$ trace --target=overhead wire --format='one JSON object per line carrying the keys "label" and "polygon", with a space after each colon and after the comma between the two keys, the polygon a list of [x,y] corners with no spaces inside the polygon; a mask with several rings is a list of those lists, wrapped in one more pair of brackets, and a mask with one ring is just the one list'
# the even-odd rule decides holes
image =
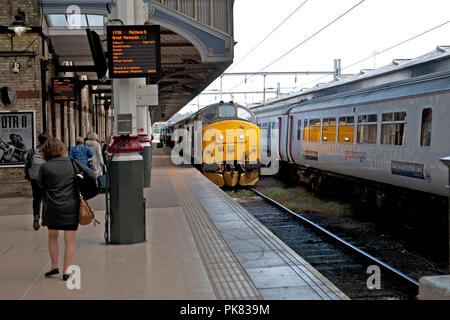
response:
{"label": "overhead wire", "polygon": [[237,66],[239,64],[243,61],[253,52],[268,38],[278,29],[291,17],[300,9],[305,5],[308,0],[305,0],[304,2],[293,11],[276,27],[259,42],[241,59],[237,62],[232,64],[230,70]]}
{"label": "overhead wire", "polygon": [[[400,42],[387,48],[380,51],[375,54],[376,55],[382,54],[397,47],[415,39],[426,34],[439,28],[442,27],[447,24],[450,23],[450,20],[435,26],[423,32]],[[342,68],[341,67],[341,71],[349,68],[374,57],[374,54],[371,55],[346,66]],[[301,86],[305,86],[310,84],[314,82],[318,83],[317,82],[327,77],[329,77],[329,75],[327,75],[322,77],[301,85]]]}
{"label": "overhead wire", "polygon": [[[311,35],[288,51],[258,71],[259,72],[260,72],[266,69],[274,64],[305,43],[319,34],[333,24],[349,13],[364,2],[367,0],[361,0],[359,2],[330,22]],[[230,91],[232,90],[243,83],[243,81],[241,81],[241,82],[231,88],[232,89],[230,89],[226,91]],[[247,80],[253,77],[255,75],[251,76]]]}

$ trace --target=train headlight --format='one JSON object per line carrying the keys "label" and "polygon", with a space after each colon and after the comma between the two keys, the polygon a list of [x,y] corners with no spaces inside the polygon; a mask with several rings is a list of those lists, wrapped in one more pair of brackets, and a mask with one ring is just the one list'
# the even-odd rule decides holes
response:
{"label": "train headlight", "polygon": [[239,137],[239,139],[243,140],[245,138],[243,134],[240,134]]}
{"label": "train headlight", "polygon": [[224,138],[223,134],[222,136],[221,134],[219,137],[219,141],[220,139],[222,141]]}

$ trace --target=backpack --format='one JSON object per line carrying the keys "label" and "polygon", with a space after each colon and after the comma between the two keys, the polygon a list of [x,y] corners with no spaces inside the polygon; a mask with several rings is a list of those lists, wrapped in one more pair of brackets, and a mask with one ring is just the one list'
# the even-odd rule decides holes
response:
{"label": "backpack", "polygon": [[35,148],[34,151],[34,155],[32,156],[30,169],[29,170],[29,174],[31,179],[37,179],[40,167],[45,161],[43,158],[43,156],[42,149],[38,148]]}

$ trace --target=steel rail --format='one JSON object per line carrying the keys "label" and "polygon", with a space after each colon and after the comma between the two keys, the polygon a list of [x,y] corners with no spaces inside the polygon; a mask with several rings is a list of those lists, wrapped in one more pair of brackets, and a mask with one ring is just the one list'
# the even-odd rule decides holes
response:
{"label": "steel rail", "polygon": [[418,282],[394,268],[385,263],[369,254],[358,248],[322,227],[306,218],[300,214],[294,212],[278,202],[270,198],[258,191],[253,188],[250,188],[252,191],[262,198],[266,200],[279,207],[285,211],[297,217],[309,225],[319,230],[336,241],[342,245],[355,251],[364,257],[364,258],[376,263],[397,276],[398,276],[414,287],[418,288],[419,284]]}

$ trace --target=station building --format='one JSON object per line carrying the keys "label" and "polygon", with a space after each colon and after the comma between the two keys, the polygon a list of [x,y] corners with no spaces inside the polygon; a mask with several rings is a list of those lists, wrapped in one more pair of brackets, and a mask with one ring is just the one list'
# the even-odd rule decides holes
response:
{"label": "station building", "polygon": [[[19,0],[0,0],[0,88],[9,101],[0,104],[0,196],[22,195],[31,193],[30,185],[24,178],[24,161],[25,151],[36,147],[38,134],[44,131],[64,142],[68,148],[73,146],[77,136],[85,137],[89,131],[96,131],[100,142],[105,141],[113,132],[114,115],[111,82],[108,78],[98,79],[86,35],[86,28],[90,28],[100,36],[106,50],[106,23],[114,1],[109,0],[91,1]],[[149,0],[136,0],[142,7],[145,24],[161,25],[161,61],[164,75],[158,81],[159,105],[148,110],[151,122],[166,121],[204,89],[233,62],[233,0],[189,1]],[[71,100],[55,100],[51,79],[59,77],[76,78],[75,93]],[[23,24],[27,26],[19,35],[12,27]],[[78,25],[72,26],[73,19]]]}
{"label": "station building", "polygon": [[[59,65],[71,65],[72,61],[60,61],[48,36],[49,26],[47,19],[42,15],[39,1],[23,0],[17,1],[1,0],[0,25],[1,38],[0,43],[0,87],[10,88],[15,96],[16,102],[8,106],[2,105],[0,111],[1,121],[0,146],[1,150],[0,169],[0,196],[29,193],[30,185],[24,178],[23,162],[24,152],[8,150],[11,143],[11,135],[15,134],[20,136],[20,141],[27,151],[37,145],[37,135],[44,131],[61,140],[69,147],[73,146],[77,136],[86,137],[88,131],[96,131],[99,136],[99,142],[103,141],[110,130],[111,116],[108,107],[108,101],[99,95],[90,94],[96,87],[87,84],[83,85],[83,80],[88,80],[87,76],[81,75],[71,72],[58,72]],[[74,101],[53,101],[51,79],[59,76],[76,77],[82,85],[76,87],[76,96]],[[24,13],[25,20],[30,29],[25,31],[20,35],[9,29],[20,12]],[[18,117],[19,123],[13,121]],[[8,157],[10,152],[15,153]]]}

